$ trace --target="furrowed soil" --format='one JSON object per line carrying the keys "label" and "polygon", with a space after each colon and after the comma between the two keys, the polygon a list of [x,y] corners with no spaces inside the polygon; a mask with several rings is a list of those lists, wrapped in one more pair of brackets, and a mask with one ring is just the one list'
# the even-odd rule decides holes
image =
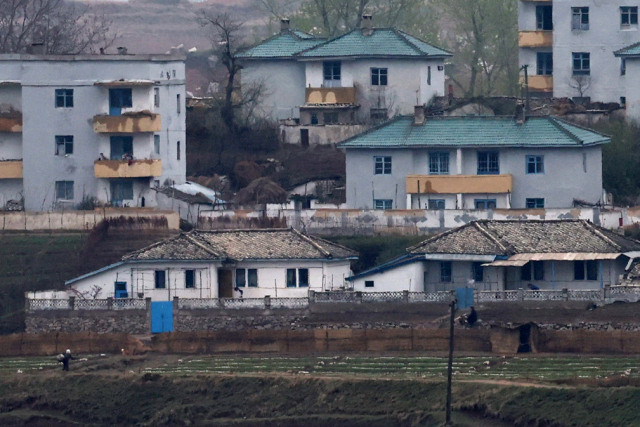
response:
{"label": "furrowed soil", "polygon": [[[279,372],[200,373],[181,371],[159,373],[152,369],[188,363],[177,356],[147,356],[137,358],[108,357],[86,362],[74,362],[71,372],[63,373],[43,359],[36,362],[44,367],[33,370],[4,371],[0,379],[0,426],[45,426],[60,427],[83,426],[152,426],[325,427],[440,426],[444,420],[446,383],[439,377],[409,379],[386,376],[364,377],[345,373],[338,377],[325,376],[318,372],[297,371]],[[640,390],[636,381],[620,387],[591,381],[544,381],[476,379],[456,379],[453,388],[454,422],[458,427],[504,427],[508,426],[587,427],[640,426],[637,404],[640,399]],[[4,360],[6,366],[19,362],[26,366],[24,361]],[[263,363],[264,359],[255,359],[255,364]]]}

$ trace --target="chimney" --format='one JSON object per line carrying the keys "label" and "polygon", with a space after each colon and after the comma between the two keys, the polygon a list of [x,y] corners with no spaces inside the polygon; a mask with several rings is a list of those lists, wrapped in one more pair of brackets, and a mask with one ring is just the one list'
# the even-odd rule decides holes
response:
{"label": "chimney", "polygon": [[525,106],[523,101],[519,100],[518,101],[515,108],[515,116],[516,124],[521,125],[525,123],[526,119],[526,111]]}
{"label": "chimney", "polygon": [[416,105],[414,108],[414,125],[421,125],[425,123],[425,109],[424,105]]}
{"label": "chimney", "polygon": [[288,31],[290,28],[290,20],[287,18],[282,18],[280,21],[280,33]]}
{"label": "chimney", "polygon": [[370,14],[363,14],[362,17],[362,21],[361,26],[363,34],[367,36],[371,35],[373,31],[373,16]]}
{"label": "chimney", "polygon": [[117,47],[118,56],[119,55],[127,55],[128,49],[125,47]]}
{"label": "chimney", "polygon": [[27,49],[27,53],[30,54],[37,55],[41,55],[45,54],[45,48],[44,43],[40,42],[35,42],[37,43],[32,43]]}

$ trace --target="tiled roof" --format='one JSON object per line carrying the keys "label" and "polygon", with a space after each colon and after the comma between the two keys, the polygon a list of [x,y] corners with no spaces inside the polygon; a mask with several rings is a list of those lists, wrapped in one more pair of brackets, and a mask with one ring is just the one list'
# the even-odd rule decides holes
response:
{"label": "tiled roof", "polygon": [[296,55],[303,58],[326,57],[399,57],[417,57],[452,56],[449,52],[431,45],[408,34],[393,28],[375,28],[370,35],[365,35],[362,29],[355,29],[341,36],[334,38]]}
{"label": "tiled roof", "polygon": [[317,45],[327,40],[323,38],[317,38],[299,30],[288,30],[271,37],[254,47],[238,55],[238,57],[248,59],[287,58],[292,57],[299,52]]}
{"label": "tiled roof", "polygon": [[437,147],[450,146],[517,147],[521,146],[534,147],[580,146],[601,144],[611,142],[609,137],[591,130],[574,125],[554,117],[530,117],[522,124],[518,124],[512,117],[467,116],[463,117],[427,117],[423,125],[413,125],[413,116],[400,116],[369,130],[346,140],[338,146],[346,148],[373,148],[377,147],[398,148],[433,146]]}
{"label": "tiled roof", "polygon": [[639,42],[626,47],[625,47],[614,52],[614,55],[619,57],[622,56],[640,56],[640,42]]}
{"label": "tiled roof", "polygon": [[526,221],[514,220],[503,221],[491,220],[479,220],[436,236],[408,249],[410,253],[480,254],[487,255],[511,255],[523,253],[621,253],[640,250],[640,242],[620,235],[585,220],[530,220]]}
{"label": "tiled roof", "polygon": [[123,257],[123,261],[134,260],[213,260],[278,259],[336,259],[357,258],[357,253],[352,250],[316,237],[306,235],[291,229],[265,229],[261,230],[251,230],[193,231],[134,252]]}

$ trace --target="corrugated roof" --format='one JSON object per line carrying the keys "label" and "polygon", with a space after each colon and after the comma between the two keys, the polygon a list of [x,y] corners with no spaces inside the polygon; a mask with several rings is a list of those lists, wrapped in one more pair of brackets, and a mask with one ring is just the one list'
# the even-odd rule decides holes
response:
{"label": "corrugated roof", "polygon": [[284,58],[292,57],[296,54],[319,44],[327,40],[323,38],[318,38],[299,30],[295,29],[280,33],[264,41],[250,49],[238,55],[239,58],[249,59]]}
{"label": "corrugated roof", "polygon": [[451,56],[450,52],[443,50],[398,30],[394,28],[374,28],[370,35],[366,35],[362,29],[355,29],[343,35],[336,37],[296,55],[302,58],[331,57],[377,57],[381,56],[417,57]]}
{"label": "corrugated roof", "polygon": [[538,147],[580,146],[601,144],[611,142],[609,137],[594,131],[574,125],[554,117],[531,117],[524,124],[519,124],[511,117],[468,116],[462,117],[428,117],[423,125],[413,125],[413,116],[400,116],[368,131],[355,136],[338,145],[344,148],[374,148],[378,147],[393,148],[461,146],[506,147],[531,146]]}
{"label": "corrugated roof", "polygon": [[618,57],[627,56],[640,56],[640,42],[631,45],[618,50],[614,52],[614,55]]}
{"label": "corrugated roof", "polygon": [[136,251],[123,257],[123,261],[138,260],[216,260],[273,259],[345,259],[358,257],[356,252],[340,245],[332,243],[320,238],[306,235],[291,229],[265,229],[261,230],[232,230],[206,231],[196,230]]}

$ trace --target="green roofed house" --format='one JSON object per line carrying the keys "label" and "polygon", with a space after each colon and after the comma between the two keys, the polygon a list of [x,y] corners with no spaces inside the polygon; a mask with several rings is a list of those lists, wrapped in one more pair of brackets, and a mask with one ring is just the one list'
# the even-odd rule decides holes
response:
{"label": "green roofed house", "polygon": [[444,62],[450,53],[394,28],[374,28],[371,15],[364,15],[362,27],[330,39],[319,38],[289,27],[288,19],[281,20],[281,32],[243,53],[242,89],[245,93],[258,84],[264,84],[267,92],[261,106],[263,114],[282,121],[283,142],[305,145],[337,143],[368,128],[371,123],[377,123],[397,114],[410,114],[416,102],[426,104],[435,96],[444,96]]}
{"label": "green roofed house", "polygon": [[346,152],[346,199],[348,208],[366,209],[510,209],[568,208],[579,204],[599,204],[603,199],[602,174],[602,145],[611,141],[608,136],[569,123],[554,117],[533,117],[527,118],[471,116],[467,117],[425,117],[424,107],[418,106],[413,116],[401,116],[344,141],[338,146]]}
{"label": "green roofed house", "polygon": [[639,42],[616,51],[613,54],[621,60],[621,70],[625,75],[625,91],[623,99],[626,106],[626,115],[628,119],[640,121],[640,94],[637,89],[637,84],[640,80],[640,42]]}

